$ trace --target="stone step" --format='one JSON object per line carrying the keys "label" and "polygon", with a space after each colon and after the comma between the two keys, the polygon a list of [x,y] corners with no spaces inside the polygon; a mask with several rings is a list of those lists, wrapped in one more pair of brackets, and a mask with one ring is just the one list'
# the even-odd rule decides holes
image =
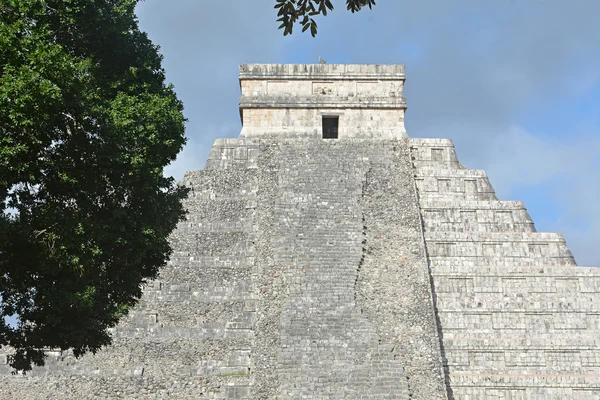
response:
{"label": "stone step", "polygon": [[208,188],[202,189],[197,189],[188,193],[188,198],[184,201],[184,205],[189,208],[190,211],[194,212],[202,207],[207,207],[212,208],[217,207],[219,202],[241,202],[247,204],[246,208],[256,208],[256,190],[250,187],[240,188],[223,193],[213,189]]}
{"label": "stone step", "polygon": [[585,374],[556,373],[538,374],[534,370],[517,374],[505,373],[498,371],[487,373],[451,372],[449,377],[454,398],[459,399],[485,399],[528,400],[532,399],[549,400],[563,400],[567,399],[580,400],[596,400],[600,395],[600,374]]}
{"label": "stone step", "polygon": [[522,202],[508,201],[470,201],[466,200],[460,201],[437,198],[430,198],[426,195],[421,201],[421,209],[426,231],[491,232],[500,232],[504,231],[511,232],[535,232],[535,226]]}
{"label": "stone step", "polygon": [[469,352],[460,352],[449,357],[445,365],[450,367],[453,373],[459,373],[463,372],[492,374],[501,371],[506,374],[526,374],[535,371],[536,374],[579,374],[600,375],[600,366],[587,365],[582,366],[576,354],[571,352],[563,352],[559,351],[542,353],[526,352],[515,354],[500,352],[471,351]]}
{"label": "stone step", "polygon": [[465,265],[457,266],[436,266],[431,268],[433,277],[463,277],[473,279],[480,277],[484,279],[499,277],[553,277],[572,278],[576,277],[587,278],[592,278],[596,283],[600,278],[600,267],[588,267],[573,265],[562,266],[550,265],[527,266],[523,265],[508,266],[482,265],[471,266]]}
{"label": "stone step", "polygon": [[252,232],[254,227],[253,222],[250,218],[243,219],[238,213],[238,221],[226,222],[197,222],[203,220],[195,219],[189,219],[186,221],[179,223],[177,227],[178,231],[185,235],[192,235],[195,233],[239,233]]}
{"label": "stone step", "polygon": [[156,301],[165,302],[201,301],[200,299],[204,299],[208,301],[214,302],[232,300],[246,300],[252,298],[253,286],[250,281],[225,282],[227,285],[216,285],[213,283],[208,285],[195,287],[190,285],[190,291],[170,291],[166,290],[152,291],[147,291],[147,301],[152,302]]}
{"label": "stone step", "polygon": [[513,296],[525,293],[529,295],[540,293],[547,296],[553,293],[557,293],[563,296],[568,293],[596,293],[600,292],[598,285],[600,279],[595,279],[571,277],[566,278],[560,277],[490,277],[486,276],[470,277],[441,277],[435,276],[436,293],[454,293],[464,296],[467,291],[471,297],[480,294],[492,297],[496,294],[500,294],[506,296]]}
{"label": "stone step", "polygon": [[184,265],[189,264],[193,264],[208,268],[215,267],[219,268],[226,265],[240,265],[254,262],[254,256],[249,254],[245,257],[241,257],[237,258],[233,257],[224,257],[200,254],[194,251],[175,249],[169,260],[168,264],[183,263]]}
{"label": "stone step", "polygon": [[521,336],[526,332],[531,335],[548,334],[558,331],[580,336],[592,335],[598,328],[599,314],[567,311],[563,312],[528,312],[507,310],[499,311],[464,310],[440,310],[439,315],[440,323],[445,333],[454,330],[462,331],[464,336],[465,333],[472,334],[477,332],[486,333],[491,337],[499,336],[504,338],[508,332],[515,336]]}
{"label": "stone step", "polygon": [[450,232],[437,232],[435,233],[426,233],[425,238],[426,242],[445,242],[462,243],[485,242],[493,243],[504,242],[539,244],[558,243],[565,243],[564,237],[560,233],[546,232],[510,232],[488,233],[472,233]]}
{"label": "stone step", "polygon": [[209,170],[233,168],[257,168],[257,160],[259,152],[259,143],[256,141],[240,139],[217,139],[212,148],[205,166],[205,170]]}
{"label": "stone step", "polygon": [[[493,264],[495,260],[499,262],[511,259],[550,259],[561,259],[574,264],[574,259],[562,235],[557,233],[519,232],[425,232],[425,238],[431,262],[446,258],[458,258],[470,265],[477,260],[485,261],[480,265]],[[556,264],[556,261],[548,264]]]}
{"label": "stone step", "polygon": [[439,179],[458,178],[465,179],[488,178],[488,177],[485,171],[480,169],[452,168],[444,168],[424,166],[422,167],[415,167],[414,172],[414,176],[417,178],[434,178]]}
{"label": "stone step", "polygon": [[457,158],[454,146],[450,139],[422,139],[417,138],[413,139],[409,139],[409,143],[411,151],[412,160],[415,166],[439,166],[443,165],[458,168],[464,168]]}
{"label": "stone step", "polygon": [[470,192],[446,192],[440,193],[436,191],[434,192],[418,192],[419,200],[422,201],[443,201],[447,202],[449,201],[459,203],[463,201],[497,201],[498,199],[495,192],[480,192],[476,191]]}
{"label": "stone step", "polygon": [[[495,196],[495,192],[487,177],[480,177],[476,176],[470,177],[434,177],[429,176],[425,177],[416,177],[415,181],[420,198],[427,199],[432,195],[443,195],[448,196],[448,200],[456,197],[460,198],[464,198],[468,200],[499,200]],[[482,194],[488,194],[488,197],[476,197]]]}
{"label": "stone step", "polygon": [[[551,337],[547,335],[537,336],[522,334],[521,336],[509,337],[491,336],[490,333],[472,332],[466,332],[461,336],[444,337],[444,348],[448,351],[463,351],[475,349],[485,350],[512,351],[551,351],[555,350],[576,351],[588,359],[590,364],[600,366],[600,336],[592,334],[587,336],[573,337],[560,332],[553,333]],[[457,334],[456,330],[453,334]]]}
{"label": "stone step", "polygon": [[562,266],[577,265],[572,257],[567,256],[563,257],[543,257],[536,255],[529,257],[524,257],[520,256],[514,257],[513,256],[483,257],[474,256],[470,257],[448,257],[444,256],[436,257],[429,256],[430,265],[432,269],[439,267],[445,268],[465,266],[469,267],[490,265],[507,267],[522,266]]}
{"label": "stone step", "polygon": [[196,327],[182,327],[160,326],[148,328],[120,327],[113,334],[113,338],[155,338],[157,341],[171,339],[193,339],[199,341],[215,339],[222,340],[242,340],[251,339],[254,334],[253,330],[249,328],[225,327],[220,324],[204,324]]}
{"label": "stone step", "polygon": [[422,199],[420,202],[421,209],[452,210],[473,210],[477,211],[496,210],[503,211],[501,210],[511,211],[527,209],[522,201],[482,200],[484,201],[476,200],[465,200],[458,203],[451,199],[435,198],[430,199]]}
{"label": "stone step", "polygon": [[225,170],[201,170],[187,171],[182,179],[181,183],[190,189],[188,197],[194,197],[223,198],[235,198],[254,195],[257,189],[258,181],[258,174],[256,170],[252,169],[242,169],[236,173]]}
{"label": "stone step", "polygon": [[[545,332],[520,329],[492,329],[491,325],[488,325],[488,330],[484,329],[448,328],[443,327],[444,331],[443,341],[444,345],[453,346],[452,344],[447,344],[456,340],[463,341],[462,347],[466,348],[470,346],[474,348],[480,347],[488,349],[492,349],[496,346],[501,349],[508,346],[507,342],[514,341],[521,344],[524,339],[526,344],[529,339],[535,340],[530,343],[537,343],[541,341],[546,341],[548,345],[558,349],[564,346],[568,349],[581,344],[580,349],[585,348],[589,350],[598,349],[595,345],[598,335],[594,334],[594,329],[550,330]],[[465,341],[474,342],[469,346]],[[487,342],[485,345],[478,342]]]}
{"label": "stone step", "polygon": [[536,232],[535,228],[531,224],[523,223],[506,223],[502,224],[494,223],[477,223],[471,224],[452,222],[445,222],[439,223],[431,222],[429,223],[425,222],[425,232],[453,232],[476,233],[520,232]]}
{"label": "stone step", "polygon": [[453,141],[448,138],[408,138],[409,146],[414,147],[440,147],[445,146],[450,147],[454,147]]}
{"label": "stone step", "polygon": [[188,213],[185,220],[180,224],[191,223],[202,223],[235,222],[248,220],[252,217],[257,204],[256,198],[251,194],[236,198],[230,197],[226,197],[210,198],[210,196],[201,197],[200,192],[197,197],[189,196],[185,201],[185,206]]}
{"label": "stone step", "polygon": [[[568,293],[587,294],[593,294],[600,293],[600,276],[596,275],[583,274],[579,275],[575,274],[570,275],[562,273],[563,274],[540,273],[536,274],[527,272],[519,275],[509,274],[504,275],[500,272],[492,273],[488,276],[484,273],[468,274],[440,274],[433,272],[436,293],[440,294],[459,293],[464,297],[467,292],[469,296],[476,296],[481,293],[492,297],[496,294],[501,294],[505,296],[513,296],[525,294],[527,299],[537,293],[542,293],[546,296],[556,293],[565,297]],[[558,267],[536,267],[549,271]],[[495,268],[511,268],[495,266]]]}
{"label": "stone step", "polygon": [[526,293],[525,291],[508,293],[506,291],[497,293],[486,292],[477,294],[460,292],[445,293],[438,296],[437,307],[440,312],[457,312],[461,311],[470,312],[524,312],[528,313],[563,312],[570,310],[575,313],[600,313],[600,293],[584,294],[577,292],[548,292]]}
{"label": "stone step", "polygon": [[552,387],[534,388],[530,387],[506,388],[514,384],[518,386],[518,383],[509,382],[505,385],[501,385],[497,388],[494,387],[486,388],[483,383],[479,382],[476,384],[472,383],[470,387],[458,386],[455,391],[453,388],[453,395],[458,399],[494,399],[519,400],[534,399],[557,400],[567,399],[580,400],[593,400],[597,399],[600,392],[598,389],[576,389],[557,387]]}

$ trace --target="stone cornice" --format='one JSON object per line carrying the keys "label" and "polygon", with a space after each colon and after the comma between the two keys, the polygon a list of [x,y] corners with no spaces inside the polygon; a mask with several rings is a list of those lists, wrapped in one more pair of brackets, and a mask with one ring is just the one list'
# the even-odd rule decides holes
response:
{"label": "stone cornice", "polygon": [[246,64],[239,67],[240,71],[239,80],[262,79],[285,80],[311,80],[315,81],[322,80],[405,80],[405,66],[401,64]]}
{"label": "stone cornice", "polygon": [[267,96],[241,96],[239,105],[240,109],[249,108],[371,108],[406,109],[407,107],[405,97],[348,97],[326,96]]}

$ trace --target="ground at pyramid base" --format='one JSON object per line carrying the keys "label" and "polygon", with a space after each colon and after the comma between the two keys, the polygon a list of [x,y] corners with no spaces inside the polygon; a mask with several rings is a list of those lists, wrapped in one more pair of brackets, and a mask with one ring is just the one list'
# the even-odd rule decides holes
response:
{"label": "ground at pyramid base", "polygon": [[447,399],[600,399],[600,271],[595,268],[577,266],[561,234],[537,232],[522,201],[499,201],[484,171],[467,169],[458,160],[451,139],[410,139],[405,131],[404,65],[269,65],[253,64],[240,66],[242,132],[238,139],[217,139],[204,170],[187,172],[181,183],[191,188],[186,204],[188,220],[179,224],[171,239],[175,252],[156,280],[148,284],[136,308],[113,331],[114,343],[100,352],[75,359],[70,352],[48,351],[47,364],[25,375],[13,374],[6,361],[11,349],[0,348],[0,399],[8,399],[413,399],[424,400]]}

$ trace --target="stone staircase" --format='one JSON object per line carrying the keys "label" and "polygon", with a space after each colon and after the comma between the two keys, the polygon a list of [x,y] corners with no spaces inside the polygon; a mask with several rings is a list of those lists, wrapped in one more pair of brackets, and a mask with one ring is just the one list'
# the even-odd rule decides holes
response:
{"label": "stone staircase", "polygon": [[407,381],[400,360],[394,360],[393,346],[380,343],[376,329],[357,307],[355,289],[363,252],[363,213],[360,202],[366,182],[366,173],[373,161],[369,146],[361,147],[334,141],[312,141],[281,143],[279,151],[281,166],[278,172],[278,195],[274,210],[275,233],[271,242],[276,264],[286,267],[279,278],[286,282],[286,300],[283,305],[280,346],[278,361],[282,399],[329,399],[360,398],[369,399],[408,399]]}

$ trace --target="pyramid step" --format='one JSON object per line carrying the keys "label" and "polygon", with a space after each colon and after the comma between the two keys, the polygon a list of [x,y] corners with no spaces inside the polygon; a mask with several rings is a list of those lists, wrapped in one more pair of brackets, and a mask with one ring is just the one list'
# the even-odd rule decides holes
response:
{"label": "pyramid step", "polygon": [[449,374],[452,389],[453,397],[457,399],[500,399],[515,400],[538,399],[568,399],[587,400],[598,399],[600,395],[600,375],[584,374],[554,373],[540,374],[530,371],[517,374],[492,372],[488,373],[474,373],[462,372]]}
{"label": "pyramid step", "polygon": [[476,232],[535,232],[535,226],[522,202],[486,201],[452,201],[445,199],[431,199],[426,197],[421,203],[421,209],[426,231],[431,232],[435,231]]}
{"label": "pyramid step", "polygon": [[459,203],[463,201],[497,201],[498,199],[495,192],[482,192],[475,191],[471,192],[445,192],[441,193],[437,192],[418,192],[420,201],[436,201],[455,202]]}
{"label": "pyramid step", "polygon": [[480,178],[487,178],[487,175],[485,171],[480,169],[452,168],[442,168],[436,167],[425,166],[421,167],[415,167],[414,173],[415,177],[424,178],[438,178],[436,179],[445,178],[473,178],[471,179]]}
{"label": "pyramid step", "polygon": [[477,332],[463,332],[458,336],[459,333],[455,331],[452,336],[444,337],[444,346],[447,351],[463,351],[472,349],[514,351],[518,350],[527,351],[530,349],[543,351],[560,349],[565,350],[578,350],[581,354],[586,355],[587,359],[586,363],[593,365],[600,366],[600,337],[593,335],[575,338],[566,332],[557,332],[550,338],[542,336],[535,336],[521,333],[521,336],[508,337],[504,337],[496,335],[492,336],[489,332],[485,333]]}
{"label": "pyramid step", "polygon": [[438,166],[442,165],[450,167],[460,168],[464,168],[457,158],[454,146],[450,139],[419,139],[409,139],[409,143],[411,151],[412,160],[415,166]]}
{"label": "pyramid step", "polygon": [[436,198],[432,198],[430,199],[422,199],[420,203],[421,209],[452,210],[474,210],[478,211],[493,210],[505,210],[509,211],[526,209],[524,203],[521,201],[486,200],[466,200],[459,202],[454,201],[450,199]]}
{"label": "pyramid step", "polygon": [[420,198],[424,200],[429,200],[434,197],[432,200],[436,200],[434,196],[448,196],[448,200],[456,198],[462,198],[466,200],[498,200],[492,187],[487,177],[445,177],[441,178],[428,176],[430,177],[416,177],[415,181]]}
{"label": "pyramid step", "polygon": [[466,265],[450,266],[436,266],[431,269],[433,276],[454,278],[463,277],[475,278],[514,277],[544,277],[571,278],[600,279],[600,268],[572,265],[561,266],[540,264],[536,266],[518,265],[513,266],[483,265],[478,265],[470,266]]}
{"label": "pyramid step", "polygon": [[[441,261],[437,259],[459,259],[470,265],[474,265],[473,262],[481,261],[481,265],[493,265],[496,261],[499,265],[508,260],[517,261],[521,257],[526,265],[530,265],[530,261],[540,260],[541,265],[545,259],[561,259],[574,264],[574,259],[562,235],[557,233],[517,232],[426,232],[425,237],[428,251],[431,261]],[[554,260],[551,265],[556,264],[558,260]]]}

